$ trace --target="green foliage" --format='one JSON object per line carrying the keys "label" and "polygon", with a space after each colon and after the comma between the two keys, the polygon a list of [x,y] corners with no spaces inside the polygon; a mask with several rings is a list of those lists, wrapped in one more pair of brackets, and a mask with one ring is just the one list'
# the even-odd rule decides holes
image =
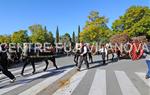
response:
{"label": "green foliage", "polygon": [[53,34],[54,33],[50,32],[48,34],[47,42],[50,42],[48,43],[54,44],[54,39]]}
{"label": "green foliage", "polygon": [[113,31],[118,32],[124,32],[128,34],[129,34],[129,36],[133,37],[137,36],[146,35],[149,39],[150,37],[150,9],[148,7],[138,6],[131,6],[131,7],[127,9],[126,13],[118,19],[113,22],[112,27]]}
{"label": "green foliage", "polygon": [[0,35],[0,43],[10,43],[11,41],[11,36],[7,35]]}
{"label": "green foliage", "polygon": [[[87,42],[91,43],[96,42],[100,42],[104,43],[108,42],[110,37],[114,39],[116,42],[120,40],[118,40],[114,38],[118,37],[118,39],[126,39],[126,36],[121,36],[124,35],[124,34],[127,35],[131,38],[131,37],[142,36],[146,36],[149,40],[150,38],[150,9],[149,7],[141,6],[132,6],[126,10],[125,14],[121,16],[116,20],[113,22],[112,26],[112,30],[109,29],[106,24],[107,24],[108,20],[105,16],[101,16],[98,11],[91,11],[86,22],[82,32],[79,25],[78,28],[78,33],[76,37],[74,31],[72,35],[72,40],[71,39],[70,35],[67,33],[64,35],[60,37],[59,32],[58,26],[57,25],[56,34],[56,38],[54,38],[52,32],[48,32],[47,28],[39,24],[36,24],[28,27],[31,32],[31,36],[28,36],[27,34],[27,30],[20,30],[13,33],[12,36],[4,35],[0,35],[0,43],[8,43],[12,42],[16,43],[33,42],[31,43],[41,42],[39,43],[49,42],[53,44],[54,44],[54,39],[56,39],[56,43],[61,42],[70,42],[72,41],[72,43],[79,42]],[[115,35],[117,34],[120,36],[112,36]]]}
{"label": "green foliage", "polygon": [[46,27],[43,28],[42,25],[37,24],[35,25],[29,26],[29,28],[31,32],[32,33],[31,38],[32,43],[38,43],[36,42],[42,43],[47,42],[48,34]]}
{"label": "green foliage", "polygon": [[73,32],[72,37],[72,42],[75,43],[76,41],[75,32]]}
{"label": "green foliage", "polygon": [[80,34],[80,40],[84,42],[91,42],[98,41],[98,42],[103,39],[107,40],[110,36],[111,30],[107,27],[106,22],[107,24],[108,20],[106,17],[102,16],[99,15],[99,12],[95,11],[92,11],[88,17],[88,21],[87,21],[85,26],[83,30]]}
{"label": "green foliage", "polygon": [[57,25],[56,34],[56,43],[59,43],[59,38],[60,40],[59,34],[59,30]]}
{"label": "green foliage", "polygon": [[64,44],[64,42],[67,43],[71,42],[71,37],[69,33],[65,33],[61,38],[61,40]]}
{"label": "green foliage", "polygon": [[20,30],[15,32],[14,32],[11,37],[11,41],[14,43],[21,43],[28,42],[29,38],[28,40],[28,35],[26,30]]}
{"label": "green foliage", "polygon": [[80,43],[80,26],[78,26],[78,43]]}

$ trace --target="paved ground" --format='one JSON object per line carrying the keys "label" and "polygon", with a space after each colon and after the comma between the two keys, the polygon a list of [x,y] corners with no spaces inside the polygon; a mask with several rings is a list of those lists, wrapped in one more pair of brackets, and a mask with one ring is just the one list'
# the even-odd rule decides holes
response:
{"label": "paved ground", "polygon": [[[82,71],[78,72],[68,81],[53,94],[56,95],[150,95],[150,80],[145,80],[144,77],[147,70],[146,64],[145,63],[145,59],[134,61],[124,59],[118,61],[116,60],[112,62],[108,60],[108,65],[102,65],[100,56],[94,56],[94,63],[90,64],[91,69],[87,70],[84,70],[85,66],[83,64]],[[22,67],[19,67],[10,69],[17,78],[16,82],[14,83],[9,83],[9,79],[4,76],[4,75],[0,74],[0,95],[36,95],[36,94],[44,89],[55,81],[74,68],[73,56],[70,56],[68,57],[57,58],[57,62],[58,66],[62,69],[56,70],[54,69],[52,65],[50,65],[48,70],[45,72],[42,71],[44,67],[45,64],[41,63],[37,63],[36,65],[37,69],[37,73],[33,75],[31,74],[32,70],[31,66],[26,67],[25,75],[24,77],[20,76],[20,72]]]}

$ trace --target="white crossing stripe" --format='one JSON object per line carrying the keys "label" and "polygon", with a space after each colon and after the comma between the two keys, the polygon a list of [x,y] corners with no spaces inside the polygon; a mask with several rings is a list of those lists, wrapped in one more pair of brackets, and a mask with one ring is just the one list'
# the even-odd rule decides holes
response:
{"label": "white crossing stripe", "polygon": [[5,88],[0,89],[0,95],[1,95],[7,92],[19,87],[25,84],[19,84],[17,85]]}
{"label": "white crossing stripe", "polygon": [[39,93],[41,91],[46,88],[55,81],[63,76],[71,70],[73,69],[69,69],[64,72],[58,75],[51,77],[50,77],[39,83],[35,85],[21,93],[18,95],[35,95]]}
{"label": "white crossing stripe", "polygon": [[140,95],[139,91],[138,91],[134,85],[125,73],[126,72],[120,71],[115,71],[116,77],[120,86],[121,90],[123,95]]}
{"label": "white crossing stripe", "polygon": [[89,95],[106,95],[106,71],[105,70],[101,70],[97,69],[96,72],[92,85],[90,89]]}
{"label": "white crossing stripe", "polygon": [[87,72],[87,70],[86,70],[79,72],[74,75],[66,84],[66,85],[57,90],[53,95],[71,95],[75,89],[79,84],[80,82],[83,78]]}
{"label": "white crossing stripe", "polygon": [[[13,74],[15,74],[19,73],[20,75],[22,68],[12,71],[9,71]],[[27,70],[32,70],[32,66],[28,67],[30,66],[27,66],[24,71],[25,72]],[[5,78],[7,78],[4,74],[0,74],[0,79]],[[35,68],[41,67],[43,66],[35,65]],[[43,68],[44,70],[44,67]]]}
{"label": "white crossing stripe", "polygon": [[[0,82],[0,85],[6,83],[10,81],[10,79],[9,78],[5,78],[5,81],[3,78],[3,82]],[[28,70],[28,71],[23,74],[25,75],[31,73],[32,70]],[[35,70],[39,71],[43,69],[43,68],[44,67],[40,67]],[[15,76],[16,78],[22,76],[20,74]],[[39,73],[39,75],[40,75],[40,74]],[[33,75],[33,77],[34,77],[34,76]]]}
{"label": "white crossing stripe", "polygon": [[149,79],[145,79],[145,75],[147,75],[145,73],[137,72],[134,73],[139,77],[141,78],[139,79],[142,79],[145,83],[146,85],[150,87],[150,80]]}
{"label": "white crossing stripe", "polygon": [[[18,84],[10,87],[5,88],[1,88],[0,91],[0,95],[1,95],[14,89],[22,86],[30,82],[35,78],[39,77],[46,74],[51,73],[49,72],[41,72],[43,73],[39,73],[26,78],[22,80],[18,80],[15,82],[20,81],[21,83],[22,84]],[[5,81],[5,82],[9,82],[7,81],[9,80]],[[39,69],[40,69],[40,68],[39,67]],[[27,80],[27,81],[26,82],[26,80]],[[23,82],[22,83],[22,81],[23,81]]]}

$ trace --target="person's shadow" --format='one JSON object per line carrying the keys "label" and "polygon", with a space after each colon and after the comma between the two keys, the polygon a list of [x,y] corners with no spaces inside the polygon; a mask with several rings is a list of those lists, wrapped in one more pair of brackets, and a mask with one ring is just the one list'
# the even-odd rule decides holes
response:
{"label": "person's shadow", "polygon": [[110,60],[106,61],[106,63],[104,65],[102,60],[95,61],[91,64],[97,64],[89,68],[91,69],[100,67],[105,66],[110,64],[115,63],[119,61],[118,58],[114,58],[113,60]]}

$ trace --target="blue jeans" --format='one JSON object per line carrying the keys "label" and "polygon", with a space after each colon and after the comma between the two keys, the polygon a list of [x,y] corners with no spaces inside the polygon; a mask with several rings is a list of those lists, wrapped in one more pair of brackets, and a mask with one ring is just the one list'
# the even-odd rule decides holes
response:
{"label": "blue jeans", "polygon": [[146,76],[150,77],[150,60],[146,60],[147,65],[148,69],[148,71],[146,75]]}

